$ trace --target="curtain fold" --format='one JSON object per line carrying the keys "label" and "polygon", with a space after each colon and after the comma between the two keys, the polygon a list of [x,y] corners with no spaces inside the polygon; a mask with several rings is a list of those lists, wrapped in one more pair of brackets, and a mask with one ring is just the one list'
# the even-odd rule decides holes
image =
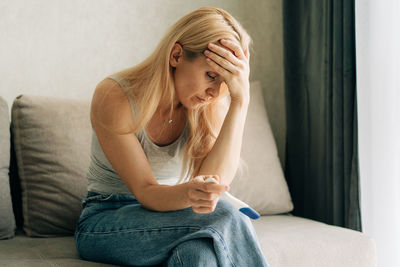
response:
{"label": "curtain fold", "polygon": [[359,184],[357,124],[356,73],[355,56],[355,19],[354,0],[345,0],[295,1],[283,0],[284,54],[285,90],[287,122],[286,157],[285,174],[294,204],[293,214],[331,224],[361,231],[359,196]]}

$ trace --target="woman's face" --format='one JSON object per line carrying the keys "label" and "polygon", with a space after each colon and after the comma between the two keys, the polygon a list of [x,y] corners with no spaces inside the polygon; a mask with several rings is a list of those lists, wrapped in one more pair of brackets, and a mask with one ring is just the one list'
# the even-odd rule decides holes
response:
{"label": "woman's face", "polygon": [[195,109],[201,106],[210,103],[212,99],[219,96],[221,84],[223,82],[222,77],[215,72],[206,61],[206,57],[201,54],[195,61],[191,62],[183,59],[183,50],[180,44],[176,43],[171,52],[170,61],[170,65],[175,68],[173,74],[177,99],[182,105],[188,109]]}

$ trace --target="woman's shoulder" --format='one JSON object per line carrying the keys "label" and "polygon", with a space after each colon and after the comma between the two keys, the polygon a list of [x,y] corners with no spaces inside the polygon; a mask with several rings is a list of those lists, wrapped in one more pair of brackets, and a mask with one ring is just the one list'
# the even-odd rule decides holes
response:
{"label": "woman's shoulder", "polygon": [[96,86],[91,103],[91,120],[93,125],[96,124],[101,125],[107,129],[111,129],[115,132],[121,134],[130,132],[133,128],[133,121],[130,103],[127,96],[119,84],[114,79],[106,78],[99,82]]}

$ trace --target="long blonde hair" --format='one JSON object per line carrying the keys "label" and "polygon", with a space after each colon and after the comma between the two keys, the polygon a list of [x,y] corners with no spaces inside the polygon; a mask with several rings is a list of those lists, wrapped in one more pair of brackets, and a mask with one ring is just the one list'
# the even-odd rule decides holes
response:
{"label": "long blonde hair", "polygon": [[[172,68],[169,62],[172,49],[175,43],[179,43],[183,48],[183,57],[190,62],[196,60],[206,49],[209,42],[216,43],[223,38],[236,41],[245,52],[253,42],[248,34],[235,18],[223,9],[212,7],[202,7],[184,16],[170,27],[152,54],[139,64],[135,66],[113,74],[130,81],[131,87],[125,92],[135,103],[134,129],[131,131],[135,133],[146,126],[156,111],[161,101],[168,100],[171,104],[170,115],[173,111],[173,101],[175,97],[175,91]],[[217,105],[221,105],[221,99],[229,93],[226,84],[222,82],[220,95],[211,103],[189,111],[187,115],[190,128],[190,133],[187,141],[183,149],[184,154],[182,170],[178,184],[184,179],[196,176],[203,161],[212,148],[217,137],[215,122],[222,119],[220,113],[215,112]]]}

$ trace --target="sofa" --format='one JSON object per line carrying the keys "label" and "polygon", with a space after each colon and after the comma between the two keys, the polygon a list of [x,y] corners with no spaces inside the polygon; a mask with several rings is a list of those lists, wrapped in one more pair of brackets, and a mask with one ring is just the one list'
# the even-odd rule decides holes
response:
{"label": "sofa", "polygon": [[[0,165],[0,266],[114,266],[110,264],[91,262],[81,259],[75,247],[74,236],[75,225],[81,211],[81,202],[87,191],[86,171],[90,163],[90,153],[92,133],[89,116],[90,106],[90,99],[77,99],[35,95],[18,95],[10,108],[0,95],[0,148],[1,152]],[[251,99],[244,132],[241,156],[242,162],[231,185],[230,193],[244,201],[258,211],[262,216],[256,220],[252,220],[263,252],[270,266],[277,267],[343,266],[360,267],[376,266],[376,250],[374,240],[363,233],[291,215],[294,208],[278,155],[275,140],[271,130],[259,80],[250,82]]]}

